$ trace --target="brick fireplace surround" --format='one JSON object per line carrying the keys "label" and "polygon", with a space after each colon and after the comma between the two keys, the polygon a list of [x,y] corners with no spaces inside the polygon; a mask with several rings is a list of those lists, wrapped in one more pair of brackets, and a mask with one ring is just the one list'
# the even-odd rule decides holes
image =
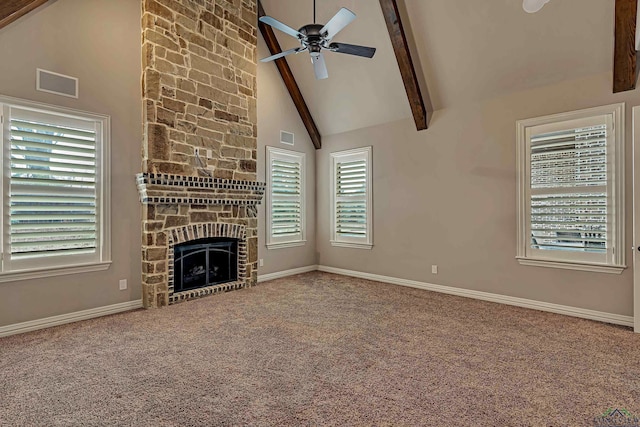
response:
{"label": "brick fireplace surround", "polygon": [[[256,88],[257,0],[142,0],[142,44],[144,123],[143,160],[142,172],[136,176],[143,209],[142,261],[142,283],[143,305],[148,308],[160,307],[171,303],[255,284],[257,280],[257,205],[261,202],[266,185],[256,181],[257,141]],[[238,239],[238,281],[179,293],[173,293],[173,247],[178,244],[205,237],[229,237]]]}

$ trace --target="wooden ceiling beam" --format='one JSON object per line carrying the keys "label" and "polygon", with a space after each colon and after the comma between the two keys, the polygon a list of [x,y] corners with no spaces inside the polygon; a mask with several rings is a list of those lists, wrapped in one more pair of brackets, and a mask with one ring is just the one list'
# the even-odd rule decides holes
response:
{"label": "wooden ceiling beam", "polygon": [[0,29],[11,23],[47,2],[49,0],[2,0],[0,3]]}
{"label": "wooden ceiling beam", "polygon": [[[277,67],[294,104],[301,118],[316,149],[320,149],[322,145],[321,140],[321,136],[308,108],[286,59],[287,58],[281,58],[274,61]],[[272,56],[283,51],[281,48],[272,28],[269,26],[258,21],[259,28]],[[265,16],[266,14],[260,0],[258,0],[258,17]]]}
{"label": "wooden ceiling beam", "polygon": [[615,35],[614,56],[613,79],[613,92],[616,93],[635,89],[638,76],[637,58],[638,58],[635,41],[638,0],[615,0]]}
{"label": "wooden ceiling beam", "polygon": [[397,0],[380,0],[381,7],[399,67],[412,112],[416,127],[418,131],[423,130],[428,128],[429,112],[427,106],[430,108],[429,94],[426,83],[422,82],[423,90],[421,90],[421,86],[411,53],[408,35],[409,29],[403,26],[399,5]]}

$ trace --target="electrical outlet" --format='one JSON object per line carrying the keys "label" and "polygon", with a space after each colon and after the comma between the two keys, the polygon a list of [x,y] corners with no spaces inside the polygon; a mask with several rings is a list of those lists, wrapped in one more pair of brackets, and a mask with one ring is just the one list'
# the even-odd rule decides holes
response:
{"label": "electrical outlet", "polygon": [[127,288],[127,279],[122,279],[120,280],[119,281],[119,289],[122,290],[126,290]]}
{"label": "electrical outlet", "polygon": [[431,268],[432,274],[438,274],[438,266],[436,265],[432,265]]}
{"label": "electrical outlet", "polygon": [[212,149],[208,149],[197,147],[194,150],[195,155],[202,158],[207,159],[209,160],[213,158],[213,153]]}
{"label": "electrical outlet", "polygon": [[259,265],[260,267],[264,266],[264,259],[259,259]]}

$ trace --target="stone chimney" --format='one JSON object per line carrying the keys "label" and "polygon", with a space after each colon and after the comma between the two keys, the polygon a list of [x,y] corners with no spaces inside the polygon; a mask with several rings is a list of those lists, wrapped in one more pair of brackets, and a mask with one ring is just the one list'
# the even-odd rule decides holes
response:
{"label": "stone chimney", "polygon": [[[264,183],[256,182],[257,139],[256,86],[257,0],[142,0],[142,56],[143,72],[144,132],[142,173],[137,177],[143,209],[142,264],[143,303],[145,307],[157,307],[183,300],[255,284],[257,277],[257,207],[264,193]],[[173,292],[173,246],[185,241],[207,237],[230,237],[239,239],[239,280],[235,282],[178,294]]]}

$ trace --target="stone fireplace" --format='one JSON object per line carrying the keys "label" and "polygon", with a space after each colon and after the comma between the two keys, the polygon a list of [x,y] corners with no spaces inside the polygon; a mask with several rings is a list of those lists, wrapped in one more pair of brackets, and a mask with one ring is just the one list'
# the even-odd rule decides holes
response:
{"label": "stone fireplace", "polygon": [[[257,280],[257,206],[264,196],[265,184],[256,181],[257,142],[256,87],[257,0],[142,0],[142,46],[144,119],[143,164],[137,182],[143,209],[142,264],[143,305],[148,308],[158,307],[180,301],[255,284]],[[194,287],[176,283],[176,247],[201,245],[204,238],[213,243],[225,239],[236,242],[233,274],[218,283],[214,280]],[[212,276],[221,266],[207,267],[201,263],[190,267],[199,281],[202,269],[211,268],[205,275]]]}
{"label": "stone fireplace", "polygon": [[[141,173],[137,177],[145,222],[143,248],[143,303],[146,308],[158,307],[176,302],[208,295],[221,291],[236,289],[255,284],[257,280],[257,206],[264,196],[265,183],[219,179],[215,178]],[[174,280],[176,246],[205,239],[223,239],[237,239],[236,280],[214,285],[176,292]]]}

